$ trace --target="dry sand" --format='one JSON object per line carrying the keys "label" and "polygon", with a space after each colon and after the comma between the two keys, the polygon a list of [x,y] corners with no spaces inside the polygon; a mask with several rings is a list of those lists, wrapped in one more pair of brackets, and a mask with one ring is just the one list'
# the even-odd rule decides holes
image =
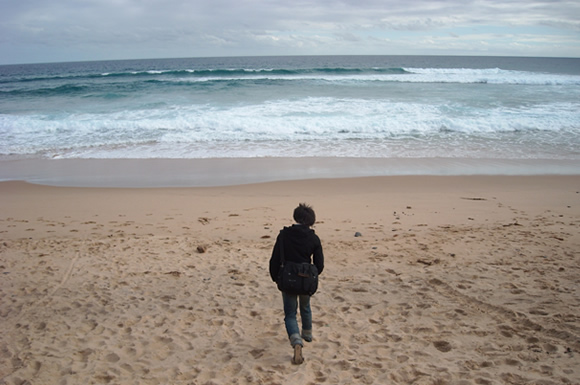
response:
{"label": "dry sand", "polygon": [[[217,188],[115,189],[47,187],[17,182],[0,182],[0,384],[580,384],[580,176],[476,177],[386,177],[282,182]],[[281,297],[266,271],[272,247],[280,227],[291,224],[292,209],[300,202],[312,203],[319,217],[315,229],[322,240],[327,262],[318,293],[313,297],[314,341],[305,345],[303,366],[290,365],[292,351],[284,331]]]}

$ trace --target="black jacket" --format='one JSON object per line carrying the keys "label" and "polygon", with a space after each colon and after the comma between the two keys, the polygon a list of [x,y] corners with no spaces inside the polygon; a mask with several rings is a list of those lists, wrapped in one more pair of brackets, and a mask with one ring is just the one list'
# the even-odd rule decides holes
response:
{"label": "black jacket", "polygon": [[296,224],[290,227],[285,227],[279,234],[275,243],[270,261],[269,270],[272,280],[276,281],[280,266],[281,252],[280,254],[281,237],[284,236],[284,246],[285,260],[301,263],[311,263],[311,255],[313,258],[313,262],[316,266],[320,275],[324,268],[324,258],[320,238],[308,226]]}

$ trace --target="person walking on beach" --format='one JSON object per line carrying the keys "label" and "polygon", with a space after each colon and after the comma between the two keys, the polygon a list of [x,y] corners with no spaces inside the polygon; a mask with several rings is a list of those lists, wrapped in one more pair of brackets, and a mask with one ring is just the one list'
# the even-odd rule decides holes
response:
{"label": "person walking on beach", "polygon": [[[311,206],[302,203],[294,210],[293,217],[296,223],[289,227],[284,227],[276,239],[269,265],[269,270],[272,280],[276,282],[280,268],[281,256],[281,247],[284,246],[284,260],[299,263],[311,263],[311,259],[318,270],[318,274],[322,273],[324,266],[324,257],[320,239],[311,228],[316,220],[315,213]],[[289,340],[294,352],[292,364],[301,364],[304,360],[302,353],[303,341],[312,342],[312,314],[310,304],[310,295],[298,295],[282,292],[285,325]],[[297,314],[299,306],[302,325],[302,333],[298,325]]]}

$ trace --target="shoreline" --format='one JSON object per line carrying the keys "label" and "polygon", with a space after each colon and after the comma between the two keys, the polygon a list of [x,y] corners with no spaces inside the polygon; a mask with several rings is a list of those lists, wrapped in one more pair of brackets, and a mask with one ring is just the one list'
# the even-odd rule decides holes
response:
{"label": "shoreline", "polygon": [[385,176],[418,176],[503,175],[580,175],[580,160],[531,159],[527,160],[492,159],[442,158],[313,158],[220,158],[198,159],[32,159],[0,160],[0,181],[23,181],[36,184],[75,187],[139,187],[206,187],[239,185],[280,181]]}

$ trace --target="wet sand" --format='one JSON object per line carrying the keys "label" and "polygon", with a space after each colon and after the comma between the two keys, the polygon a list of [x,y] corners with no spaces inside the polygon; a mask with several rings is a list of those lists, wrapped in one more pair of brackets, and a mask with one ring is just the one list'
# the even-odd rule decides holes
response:
{"label": "wet sand", "polygon": [[580,175],[580,160],[534,159],[478,159],[456,158],[329,158],[322,157],[304,158],[257,158],[166,159],[22,159],[0,160],[0,181],[18,180],[38,184],[71,187],[125,187],[129,188],[156,187],[201,187],[226,186],[280,181],[385,176],[411,176],[432,175],[439,176],[474,175]]}

